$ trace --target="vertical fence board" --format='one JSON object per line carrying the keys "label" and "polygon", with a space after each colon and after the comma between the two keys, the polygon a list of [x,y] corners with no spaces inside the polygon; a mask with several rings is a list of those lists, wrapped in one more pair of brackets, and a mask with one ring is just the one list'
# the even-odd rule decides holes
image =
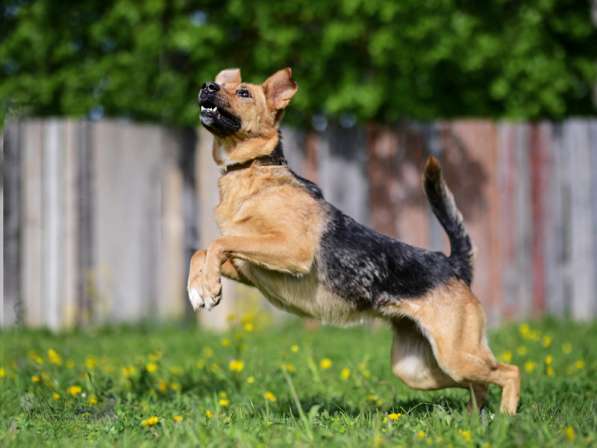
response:
{"label": "vertical fence board", "polygon": [[589,132],[589,127],[585,120],[574,120],[566,124],[565,129],[566,140],[571,157],[571,172],[574,176],[571,180],[571,250],[573,297],[571,312],[574,319],[589,319],[592,315],[593,304],[595,299],[594,278],[592,246],[591,242],[595,235],[595,228],[592,224],[591,195],[591,162]]}
{"label": "vertical fence board", "polygon": [[589,123],[590,129],[591,163],[591,193],[592,201],[591,205],[592,215],[592,232],[593,254],[592,260],[593,264],[593,291],[595,291],[593,299],[593,305],[591,313],[592,316],[597,315],[597,121],[591,120]]}

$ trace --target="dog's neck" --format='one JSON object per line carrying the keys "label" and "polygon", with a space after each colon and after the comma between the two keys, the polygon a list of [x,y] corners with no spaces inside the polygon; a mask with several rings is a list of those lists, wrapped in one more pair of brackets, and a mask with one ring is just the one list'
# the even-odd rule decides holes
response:
{"label": "dog's neck", "polygon": [[277,133],[273,136],[268,138],[260,137],[253,138],[240,141],[231,137],[223,139],[216,138],[214,141],[213,152],[213,158],[223,174],[232,171],[247,168],[255,164],[262,166],[287,165],[283,152],[280,133]]}

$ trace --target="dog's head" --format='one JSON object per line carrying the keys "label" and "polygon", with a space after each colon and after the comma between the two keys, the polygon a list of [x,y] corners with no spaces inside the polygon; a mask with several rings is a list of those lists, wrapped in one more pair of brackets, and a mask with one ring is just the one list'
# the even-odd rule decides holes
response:
{"label": "dog's head", "polygon": [[268,138],[277,133],[277,129],[284,110],[298,89],[292,78],[292,72],[290,68],[285,68],[275,73],[261,84],[242,83],[240,69],[225,69],[217,75],[214,82],[205,82],[199,92],[198,99],[201,111],[200,118],[202,125],[218,138],[224,138],[233,136],[241,140],[257,137]]}

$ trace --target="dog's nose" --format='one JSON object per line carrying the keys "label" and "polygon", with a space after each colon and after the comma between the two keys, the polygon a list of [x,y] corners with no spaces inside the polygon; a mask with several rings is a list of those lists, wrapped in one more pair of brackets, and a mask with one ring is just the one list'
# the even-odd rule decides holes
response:
{"label": "dog's nose", "polygon": [[220,86],[217,83],[213,82],[208,82],[203,84],[201,89],[209,93],[214,93],[220,90]]}

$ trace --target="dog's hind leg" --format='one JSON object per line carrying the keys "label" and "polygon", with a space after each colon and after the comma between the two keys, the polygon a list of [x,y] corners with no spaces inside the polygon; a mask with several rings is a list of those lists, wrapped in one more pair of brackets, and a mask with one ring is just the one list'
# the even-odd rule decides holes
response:
{"label": "dog's hind leg", "polygon": [[413,320],[406,318],[396,320],[392,323],[393,333],[393,339],[391,355],[391,364],[393,373],[411,388],[421,390],[431,390],[457,386],[456,382],[440,369],[436,361],[430,345]]}
{"label": "dog's hind leg", "polygon": [[459,283],[443,286],[417,302],[405,301],[400,306],[401,313],[416,321],[422,332],[429,342],[438,366],[457,383],[471,388],[476,400],[483,401],[484,387],[490,384],[496,384],[502,388],[501,411],[512,416],[516,413],[520,391],[520,375],[517,366],[498,363],[487,345],[485,334],[485,317],[480,304],[466,285]]}

